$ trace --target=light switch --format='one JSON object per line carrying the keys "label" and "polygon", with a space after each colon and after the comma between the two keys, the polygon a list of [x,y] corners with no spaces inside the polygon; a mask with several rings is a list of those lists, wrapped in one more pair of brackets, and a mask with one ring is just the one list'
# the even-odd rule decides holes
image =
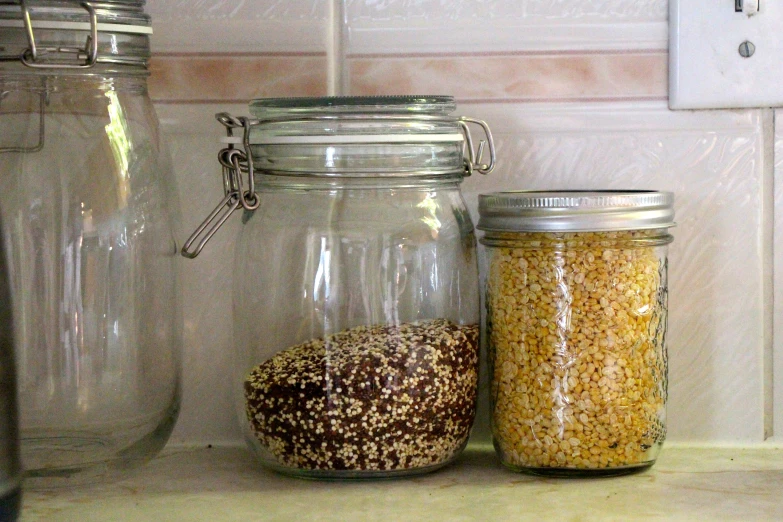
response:
{"label": "light switch", "polygon": [[706,2],[702,0],[670,0],[669,37],[669,104],[672,109],[697,109],[783,106],[783,3],[779,0],[724,0]]}

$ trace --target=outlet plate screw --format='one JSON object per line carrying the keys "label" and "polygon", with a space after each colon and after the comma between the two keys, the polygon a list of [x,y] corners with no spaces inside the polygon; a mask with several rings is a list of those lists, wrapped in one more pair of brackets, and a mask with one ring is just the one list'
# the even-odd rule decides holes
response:
{"label": "outlet plate screw", "polygon": [[739,46],[738,51],[740,55],[744,58],[748,58],[752,56],[755,52],[756,48],[752,42],[748,41],[743,41]]}

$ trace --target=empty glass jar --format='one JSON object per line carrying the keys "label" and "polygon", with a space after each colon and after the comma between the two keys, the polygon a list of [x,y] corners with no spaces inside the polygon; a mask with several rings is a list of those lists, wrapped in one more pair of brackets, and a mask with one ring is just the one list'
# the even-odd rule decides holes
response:
{"label": "empty glass jar", "polygon": [[225,170],[225,198],[183,251],[191,258],[234,209],[242,209],[244,226],[237,240],[234,265],[235,383],[237,406],[247,442],[263,464],[284,473],[315,478],[357,478],[397,476],[431,471],[453,461],[465,446],[475,415],[478,372],[479,295],[475,232],[459,187],[464,177],[474,171],[490,172],[474,151],[468,125],[475,122],[484,128],[494,158],[489,130],[484,123],[450,115],[456,108],[450,97],[394,97],[290,99],[260,99],[251,104],[252,119],[218,115],[229,131],[229,147],[220,154]]}
{"label": "empty glass jar", "polygon": [[147,93],[150,20],[143,10],[143,0],[115,0],[97,3],[44,0],[33,2],[0,2],[0,176],[0,203],[9,249],[9,268],[14,301],[19,376],[22,455],[29,485],[52,486],[89,481],[140,464],[163,447],[173,427],[179,406],[181,325],[176,279],[177,248],[173,226],[176,205],[168,159],[162,147],[157,118]]}
{"label": "empty glass jar", "polygon": [[479,228],[486,232],[481,242],[488,247],[487,320],[491,383],[491,414],[494,443],[502,462],[511,469],[538,474],[565,476],[617,475],[643,469],[654,464],[666,436],[667,362],[666,341],[667,319],[667,246],[672,239],[667,230],[673,226],[673,194],[665,192],[643,191],[606,191],[584,192],[555,191],[551,192],[510,192],[481,195]]}

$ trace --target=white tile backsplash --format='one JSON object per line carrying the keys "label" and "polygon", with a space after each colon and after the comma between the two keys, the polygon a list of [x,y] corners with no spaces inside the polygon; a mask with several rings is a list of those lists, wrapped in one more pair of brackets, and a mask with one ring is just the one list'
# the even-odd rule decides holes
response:
{"label": "white tile backsplash", "polygon": [[146,6],[147,12],[155,19],[165,20],[172,19],[183,19],[187,20],[204,19],[228,21],[241,19],[260,20],[273,20],[283,23],[302,20],[317,19],[326,20],[326,8],[329,0],[298,0],[294,2],[281,0],[152,0]]}
{"label": "white tile backsplash", "polygon": [[346,23],[349,39],[348,54],[454,52],[470,52],[635,49],[667,49],[667,0],[525,0],[521,1],[499,0],[478,1],[414,0],[392,1],[368,0],[346,0]]}
{"label": "white tile backsplash", "polygon": [[153,51],[157,53],[216,53],[325,52],[328,33],[329,0],[298,0],[294,2],[275,0],[156,0],[148,3],[146,10],[152,17],[154,32],[152,39]]}
{"label": "white tile backsplash", "polygon": [[395,1],[373,0],[347,0],[350,21],[375,20],[385,20],[403,22],[414,20],[425,20],[436,23],[469,20],[476,24],[487,23],[497,20],[535,20],[548,22],[553,20],[586,22],[607,21],[614,23],[626,21],[666,21],[668,6],[667,0],[520,0],[516,1],[500,0],[409,0]]}

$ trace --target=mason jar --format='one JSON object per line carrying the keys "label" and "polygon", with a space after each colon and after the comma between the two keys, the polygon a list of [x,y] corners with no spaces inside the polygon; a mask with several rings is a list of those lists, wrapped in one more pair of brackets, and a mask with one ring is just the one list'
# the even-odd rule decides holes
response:
{"label": "mason jar", "polygon": [[114,0],[96,3],[55,0],[0,2],[0,204],[8,250],[10,279],[14,300],[19,388],[22,458],[29,485],[47,487],[93,481],[135,466],[156,454],[168,440],[179,409],[181,324],[176,272],[178,248],[173,227],[177,208],[170,163],[162,145],[158,121],[147,93],[150,20],[143,10],[144,0]]}
{"label": "mason jar", "polygon": [[561,476],[617,475],[644,469],[654,464],[666,436],[667,364],[667,245],[673,240],[668,229],[673,226],[673,194],[653,191],[533,192],[488,193],[479,197],[479,228],[485,232],[481,242],[487,247],[488,269],[486,288],[487,328],[491,398],[492,437],[499,458],[507,468],[535,474]]}
{"label": "mason jar", "polygon": [[475,122],[485,130],[491,158],[495,155],[486,123],[453,116],[455,106],[451,97],[402,97],[258,99],[249,106],[254,119],[217,116],[229,130],[228,147],[219,154],[225,170],[225,198],[182,250],[187,257],[194,257],[208,238],[234,209],[241,209],[243,226],[237,239],[233,272],[236,369],[233,375],[237,407],[246,440],[256,457],[269,468],[288,474],[313,478],[391,477],[432,471],[456,459],[466,444],[475,415],[478,373],[479,293],[474,228],[459,187],[465,176],[475,171],[485,173],[492,169],[474,148],[469,129]]}

